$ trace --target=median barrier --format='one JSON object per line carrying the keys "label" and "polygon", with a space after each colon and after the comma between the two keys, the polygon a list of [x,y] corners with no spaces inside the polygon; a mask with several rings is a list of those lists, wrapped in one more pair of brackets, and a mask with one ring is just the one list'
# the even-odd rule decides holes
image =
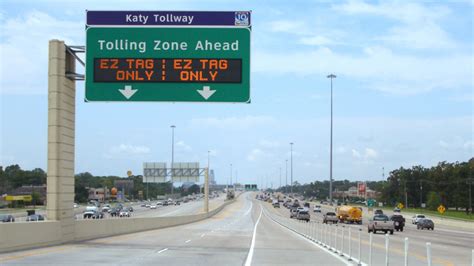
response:
{"label": "median barrier", "polygon": [[45,246],[49,246],[71,242],[82,241],[118,235],[158,229],[186,224],[200,221],[211,217],[219,213],[224,207],[236,201],[234,200],[225,201],[223,204],[207,213],[201,213],[192,215],[161,217],[149,217],[114,219],[80,220],[74,220],[69,226],[74,226],[74,236],[65,238],[62,234],[61,230],[66,222],[56,221],[23,222],[11,223],[0,223],[0,253]]}

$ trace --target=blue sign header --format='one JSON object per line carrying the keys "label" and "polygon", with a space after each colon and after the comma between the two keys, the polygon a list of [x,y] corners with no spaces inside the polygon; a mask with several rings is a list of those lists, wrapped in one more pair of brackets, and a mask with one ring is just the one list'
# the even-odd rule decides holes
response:
{"label": "blue sign header", "polygon": [[234,26],[249,27],[251,24],[251,11],[166,11],[87,11],[87,26],[173,26]]}

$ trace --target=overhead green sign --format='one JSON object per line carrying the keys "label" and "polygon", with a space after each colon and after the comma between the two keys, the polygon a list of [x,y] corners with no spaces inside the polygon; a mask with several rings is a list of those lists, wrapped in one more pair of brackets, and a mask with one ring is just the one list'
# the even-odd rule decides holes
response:
{"label": "overhead green sign", "polygon": [[86,92],[85,101],[156,101],[179,102],[250,102],[250,28],[244,27],[229,27],[225,28],[213,27],[89,27],[86,32],[86,78],[85,82]]}

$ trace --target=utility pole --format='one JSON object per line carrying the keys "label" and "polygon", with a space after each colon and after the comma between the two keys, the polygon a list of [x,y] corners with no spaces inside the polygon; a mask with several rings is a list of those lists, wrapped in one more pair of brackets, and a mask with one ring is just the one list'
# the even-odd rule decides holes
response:
{"label": "utility pole", "polygon": [[420,207],[422,207],[422,202],[423,204],[422,197],[422,193],[423,189],[422,184],[422,180],[420,180]]}
{"label": "utility pole", "polygon": [[331,103],[330,105],[331,107],[331,112],[330,131],[330,185],[329,192],[330,200],[330,204],[333,205],[332,187],[333,177],[333,161],[332,163],[333,155],[333,129],[333,79],[337,77],[335,76],[337,75],[331,74],[326,77],[331,79]]}
{"label": "utility pole", "polygon": [[230,186],[232,186],[232,162],[230,165]]}
{"label": "utility pole", "polygon": [[470,179],[468,180],[469,184],[469,205],[468,203],[469,209],[469,213],[471,216],[473,212],[472,205],[472,196],[471,189],[473,181],[474,180]]}
{"label": "utility pole", "polygon": [[172,149],[171,166],[171,196],[173,196],[174,190],[173,180],[174,176],[173,177],[174,173],[173,165],[174,163],[174,133],[175,125],[171,125],[172,133]]}
{"label": "utility pole", "polygon": [[285,162],[285,192],[287,195],[288,191],[287,191],[288,189],[288,159],[286,159]]}
{"label": "utility pole", "polygon": [[404,183],[405,197],[405,208],[408,208],[408,202],[407,193],[407,189],[406,185],[407,183],[405,179]]}
{"label": "utility pole", "polygon": [[293,144],[295,143],[291,142],[290,145],[290,157],[291,155],[290,160],[291,158],[290,166],[290,170],[291,168],[290,172],[291,180],[290,189],[290,193],[293,194]]}
{"label": "utility pole", "polygon": [[281,166],[279,169],[279,181],[280,185],[279,188],[281,189],[282,184],[281,181]]}

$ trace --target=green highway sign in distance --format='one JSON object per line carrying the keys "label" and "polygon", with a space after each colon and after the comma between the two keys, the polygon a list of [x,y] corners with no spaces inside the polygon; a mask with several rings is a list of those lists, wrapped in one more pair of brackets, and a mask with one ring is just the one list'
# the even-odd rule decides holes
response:
{"label": "green highway sign in distance", "polygon": [[250,28],[245,27],[113,27],[89,27],[86,32],[86,101],[157,101],[180,102],[250,102]]}

